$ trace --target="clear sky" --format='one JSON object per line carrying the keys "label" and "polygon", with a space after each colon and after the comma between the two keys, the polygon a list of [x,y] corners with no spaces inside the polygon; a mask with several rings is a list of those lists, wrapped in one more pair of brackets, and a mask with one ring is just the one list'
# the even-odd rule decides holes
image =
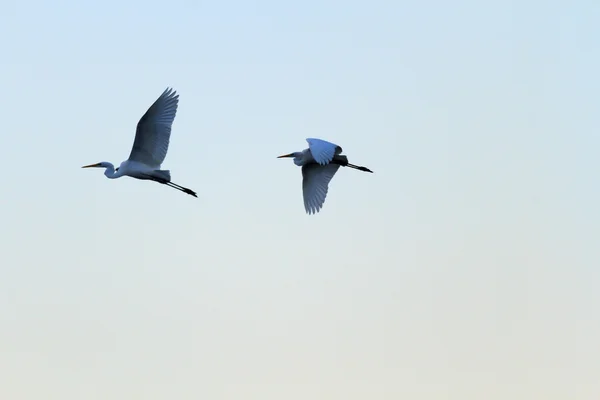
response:
{"label": "clear sky", "polygon": [[[3,178],[0,215],[0,398],[8,400],[308,399],[447,400],[593,400],[600,398],[600,240],[599,184],[600,2],[595,1],[287,1],[24,1],[7,0],[0,7]],[[173,181],[198,191],[198,200],[158,184],[126,178],[107,180],[100,170],[82,170],[80,166],[105,160],[118,164],[128,157],[139,118],[168,85],[181,94],[169,151],[163,167],[172,171]],[[351,162],[372,168],[374,175],[342,168],[334,178],[322,213],[309,217],[303,210],[300,168],[275,156],[306,148],[305,137],[319,137],[341,145]]]}

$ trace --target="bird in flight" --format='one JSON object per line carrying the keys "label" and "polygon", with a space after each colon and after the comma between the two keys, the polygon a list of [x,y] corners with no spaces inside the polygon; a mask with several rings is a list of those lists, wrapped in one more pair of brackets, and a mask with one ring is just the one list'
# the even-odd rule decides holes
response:
{"label": "bird in flight", "polygon": [[171,182],[170,170],[160,170],[167,153],[170,139],[172,125],[175,118],[178,105],[179,97],[171,88],[167,88],[140,119],[137,125],[135,140],[128,160],[122,162],[116,170],[111,162],[101,162],[84,166],[81,168],[105,168],[104,174],[107,178],[112,179],[128,176],[142,180],[151,180],[171,187],[193,196],[197,197],[197,193],[190,189]]}
{"label": "bird in flight", "polygon": [[374,172],[365,167],[350,164],[346,156],[341,154],[343,150],[340,146],[320,139],[312,138],[306,138],[309,148],[302,151],[279,156],[278,158],[293,158],[294,164],[302,167],[303,182],[302,186],[303,190],[303,196],[306,213],[311,214],[319,212],[322,207],[327,195],[329,183],[338,170],[340,166],[348,167],[366,172],[372,173]]}

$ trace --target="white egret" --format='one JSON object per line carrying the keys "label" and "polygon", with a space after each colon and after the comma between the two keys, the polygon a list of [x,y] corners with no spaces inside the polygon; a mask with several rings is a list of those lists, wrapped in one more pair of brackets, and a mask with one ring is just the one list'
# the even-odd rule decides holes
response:
{"label": "white egret", "polygon": [[367,172],[373,173],[374,172],[365,167],[350,164],[346,156],[341,154],[342,148],[335,144],[320,139],[312,138],[306,138],[309,148],[302,151],[288,154],[277,157],[278,158],[289,158],[294,157],[293,162],[298,166],[302,167],[303,182],[302,186],[303,190],[303,196],[305,209],[308,214],[313,214],[319,212],[322,207],[327,195],[329,183],[338,170],[340,166],[348,167]]}
{"label": "white egret", "polygon": [[170,138],[172,125],[175,118],[178,105],[179,97],[173,89],[167,88],[140,119],[137,125],[135,140],[128,160],[122,162],[116,170],[111,162],[101,162],[84,166],[81,168],[105,168],[105,176],[110,179],[114,179],[127,176],[143,180],[150,180],[167,185],[197,198],[196,192],[171,182],[170,170],[161,170],[161,165],[167,154]]}

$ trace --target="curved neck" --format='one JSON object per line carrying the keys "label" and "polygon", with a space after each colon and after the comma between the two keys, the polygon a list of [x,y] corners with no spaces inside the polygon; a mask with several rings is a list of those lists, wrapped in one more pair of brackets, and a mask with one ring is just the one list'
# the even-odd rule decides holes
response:
{"label": "curved neck", "polygon": [[104,174],[107,178],[112,179],[118,178],[120,175],[117,173],[115,173],[115,170],[113,165],[109,163],[106,163],[109,165],[105,166],[105,170]]}

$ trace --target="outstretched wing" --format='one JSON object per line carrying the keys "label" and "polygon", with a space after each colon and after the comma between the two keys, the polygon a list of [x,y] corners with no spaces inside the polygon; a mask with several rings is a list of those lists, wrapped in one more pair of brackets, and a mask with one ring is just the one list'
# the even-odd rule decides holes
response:
{"label": "outstretched wing", "polygon": [[323,165],[327,164],[331,162],[334,156],[339,154],[342,152],[342,148],[337,145],[320,139],[312,138],[308,138],[305,140],[309,143],[309,148],[313,157],[318,164]]}
{"label": "outstretched wing", "polygon": [[168,87],[140,119],[137,125],[136,135],[131,153],[130,152],[129,160],[140,162],[152,167],[159,169],[166,156],[168,150],[171,132],[171,128],[177,111],[179,95]]}
{"label": "outstretched wing", "polygon": [[319,211],[322,207],[328,192],[328,185],[340,166],[336,164],[319,165],[315,164],[307,164],[302,167],[303,181],[303,194],[305,210],[309,214],[313,214]]}

